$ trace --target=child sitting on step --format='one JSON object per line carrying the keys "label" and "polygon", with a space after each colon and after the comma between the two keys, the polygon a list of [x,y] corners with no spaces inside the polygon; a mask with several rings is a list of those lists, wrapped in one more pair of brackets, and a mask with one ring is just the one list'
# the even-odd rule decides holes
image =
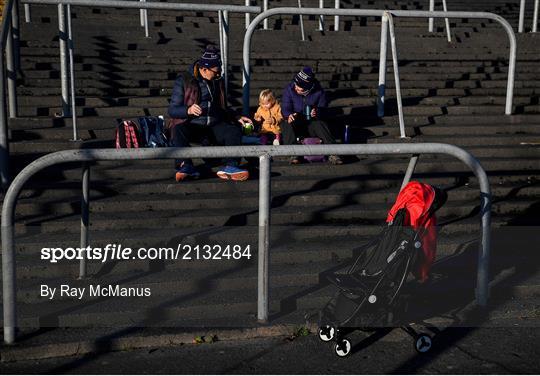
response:
{"label": "child sitting on step", "polygon": [[281,133],[280,123],[284,120],[281,111],[281,107],[274,94],[270,89],[265,89],[260,92],[259,99],[259,106],[254,116],[254,120],[258,123],[262,123],[260,127],[260,136],[262,145],[266,144],[269,136],[274,136],[273,145],[280,145]]}

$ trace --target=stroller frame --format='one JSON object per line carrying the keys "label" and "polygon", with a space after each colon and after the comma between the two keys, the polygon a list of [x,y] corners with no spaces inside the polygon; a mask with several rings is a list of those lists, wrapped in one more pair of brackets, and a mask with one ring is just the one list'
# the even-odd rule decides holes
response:
{"label": "stroller frame", "polygon": [[[391,250],[385,256],[387,262],[381,270],[374,276],[365,276],[365,268],[359,276],[363,278],[376,278],[370,286],[354,276],[358,271],[358,265],[364,256],[363,265],[367,268],[379,249],[375,248],[369,257],[364,257],[367,251],[377,246],[392,229],[393,223],[389,224],[377,236],[362,247],[354,263],[350,266],[345,274],[334,274],[328,277],[331,283],[335,284],[340,290],[326,305],[320,313],[318,336],[324,342],[335,341],[334,350],[337,356],[344,357],[350,354],[352,348],[351,341],[345,336],[357,330],[369,332],[374,331],[383,326],[390,328],[400,328],[413,338],[415,350],[420,353],[428,352],[431,348],[433,343],[432,336],[423,332],[418,332],[408,323],[395,321],[396,299],[405,284],[415,257],[422,247],[422,236],[426,230],[424,226],[427,222],[429,217],[446,201],[446,193],[434,187],[435,197],[421,225],[415,231],[405,228],[402,223],[393,228],[395,232]],[[377,291],[386,278],[392,279],[392,268],[396,269],[395,280],[399,281],[393,288],[386,301],[376,308],[376,315],[367,324],[357,325],[355,321],[362,310],[377,302]],[[338,304],[345,299],[355,300],[352,296],[359,295],[358,291],[364,296],[357,300],[356,307],[345,317],[337,318],[334,313]],[[399,214],[403,218],[407,209],[402,207],[396,212],[395,219]],[[357,282],[361,287],[352,285]]]}

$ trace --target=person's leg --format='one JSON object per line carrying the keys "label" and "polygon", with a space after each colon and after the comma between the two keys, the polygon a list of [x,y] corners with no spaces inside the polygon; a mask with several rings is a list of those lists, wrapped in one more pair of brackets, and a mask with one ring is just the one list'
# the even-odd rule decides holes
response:
{"label": "person's leg", "polygon": [[[293,121],[292,123],[288,123],[285,119],[280,125],[282,133],[282,145],[292,145],[297,143],[297,138],[304,138],[308,133],[306,126],[306,122],[302,120]],[[289,159],[291,164],[297,164],[302,163],[302,156],[293,156]]]}
{"label": "person's leg", "polygon": [[259,137],[260,137],[260,144],[262,145],[266,145],[268,142],[268,134],[266,133],[261,133]]}
{"label": "person's leg", "polygon": [[[318,120],[311,120],[311,121],[308,127],[308,131],[311,136],[320,138],[324,144],[334,144],[336,143],[335,139],[329,130],[328,125],[324,121],[316,119]],[[343,163],[342,159],[337,155],[330,155],[327,160],[332,164],[338,165]]]}
{"label": "person's leg", "polygon": [[[242,135],[242,131],[240,127],[232,124],[221,122],[212,126],[211,128],[217,144],[227,146],[237,146],[241,145]],[[238,167],[241,158],[225,158],[224,161],[225,166],[224,166],[217,171],[218,177],[227,180],[243,181],[249,179],[249,172]]]}
{"label": "person's leg", "polygon": [[[176,124],[171,130],[171,140],[170,145],[174,147],[189,147],[193,136],[193,130],[191,125],[187,124]],[[189,159],[176,159],[175,162],[175,167],[179,168],[184,163],[192,164],[192,161]]]}
{"label": "person's leg", "polygon": [[[242,139],[242,131],[240,127],[233,124],[228,123],[224,122],[219,122],[214,125],[210,128],[213,134],[215,140],[218,145],[229,146],[237,146],[241,145]],[[241,160],[239,158],[227,158],[223,161],[226,165],[237,166]]]}
{"label": "person's leg", "polygon": [[296,141],[296,136],[295,131],[291,124],[290,124],[285,120],[280,123],[280,127],[282,132],[282,144],[285,145],[291,145],[295,143]]}
{"label": "person's leg", "polygon": [[[178,147],[189,147],[191,141],[195,141],[200,138],[200,130],[197,125],[189,124],[178,124],[171,131],[172,137],[171,146]],[[196,179],[201,175],[194,166],[191,159],[177,159],[175,162],[175,178],[178,183],[189,178]]]}
{"label": "person's leg", "polygon": [[322,140],[324,144],[334,144],[336,143],[335,139],[329,130],[328,126],[325,121],[319,120],[311,120],[308,126],[308,132],[311,137],[318,137]]}

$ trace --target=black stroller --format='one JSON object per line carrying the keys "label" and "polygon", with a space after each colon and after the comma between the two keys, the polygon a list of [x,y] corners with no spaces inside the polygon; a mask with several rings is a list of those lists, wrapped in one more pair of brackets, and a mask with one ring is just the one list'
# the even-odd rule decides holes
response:
{"label": "black stroller", "polygon": [[[344,336],[356,330],[373,331],[379,328],[389,328],[400,327],[413,337],[415,349],[422,354],[429,351],[432,345],[432,337],[425,333],[418,333],[404,321],[407,299],[402,293],[404,285],[415,280],[410,273],[422,250],[423,233],[427,229],[423,226],[416,226],[416,230],[411,226],[405,226],[409,214],[408,210],[406,205],[395,212],[392,220],[381,233],[360,249],[359,254],[345,273],[335,273],[327,277],[329,281],[339,288],[339,292],[327,304],[320,313],[318,336],[324,342],[335,341],[334,350],[337,356],[344,357],[350,354],[352,348],[351,341]],[[443,205],[446,200],[446,193],[438,188],[415,182],[410,182],[424,189],[431,189],[433,193],[429,204],[423,214],[422,224],[434,215],[435,211]]]}

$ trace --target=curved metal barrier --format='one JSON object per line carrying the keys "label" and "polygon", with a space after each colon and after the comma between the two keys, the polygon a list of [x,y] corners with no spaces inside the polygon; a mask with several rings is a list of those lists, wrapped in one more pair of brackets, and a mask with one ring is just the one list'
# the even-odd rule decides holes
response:
{"label": "curved metal barrier", "polygon": [[[268,321],[268,299],[270,231],[270,216],[271,198],[270,194],[271,164],[271,156],[310,155],[413,155],[405,176],[403,186],[410,179],[420,154],[444,154],[455,157],[469,167],[478,179],[480,190],[481,235],[477,276],[476,300],[479,305],[486,306],[488,298],[488,270],[490,250],[491,192],[487,175],[477,159],[466,151],[453,145],[438,143],[420,143],[416,144],[375,144],[321,145],[206,147],[144,149],[94,149],[61,151],[44,156],[36,160],[23,169],[13,181],[8,190],[3,203],[1,220],[4,330],[4,342],[14,343],[17,323],[16,296],[16,276],[14,218],[17,199],[24,185],[33,175],[47,167],[69,162],[77,162],[162,159],[232,157],[259,157],[260,164],[259,187],[258,282],[258,320]],[[89,177],[88,168],[86,164],[83,172],[83,208],[81,228],[81,240],[88,226],[88,211],[83,209],[88,202],[88,185]]]}
{"label": "curved metal barrier", "polygon": [[[250,60],[251,42],[252,36],[257,27],[261,22],[269,17],[276,15],[321,15],[362,16],[383,17],[385,14],[397,17],[428,18],[464,18],[487,19],[493,20],[501,24],[507,33],[510,42],[509,65],[506,100],[505,115],[512,115],[513,94],[515,74],[515,65],[517,53],[516,40],[515,34],[510,24],[502,17],[496,14],[487,12],[425,11],[397,10],[378,10],[356,9],[330,9],[306,8],[280,7],[282,8],[273,8],[263,12],[253,19],[245,34],[243,46],[243,110],[244,114],[249,113],[250,103]],[[400,100],[397,106],[401,106]]]}

